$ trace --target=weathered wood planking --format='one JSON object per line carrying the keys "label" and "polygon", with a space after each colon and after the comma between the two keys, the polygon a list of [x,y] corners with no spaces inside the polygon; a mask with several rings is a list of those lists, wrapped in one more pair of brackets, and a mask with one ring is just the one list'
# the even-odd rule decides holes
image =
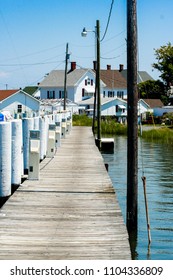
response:
{"label": "weathered wood planking", "polygon": [[54,159],[46,159],[40,163],[40,181],[25,181],[3,207],[0,211],[0,259],[30,259],[34,260],[49,259],[78,259],[82,260],[87,259],[131,259],[131,255],[126,228],[124,224],[123,219],[110,178],[104,166],[102,156],[95,145],[93,136],[90,128],[84,127],[73,127],[71,134],[62,140],[62,146],[58,149]]}

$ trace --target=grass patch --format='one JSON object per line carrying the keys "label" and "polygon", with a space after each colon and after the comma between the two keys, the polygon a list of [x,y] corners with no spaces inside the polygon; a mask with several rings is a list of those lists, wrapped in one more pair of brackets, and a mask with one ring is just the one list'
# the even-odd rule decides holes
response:
{"label": "grass patch", "polygon": [[[104,134],[109,134],[126,135],[127,133],[127,126],[125,125],[119,124],[116,120],[111,118],[112,117],[108,117],[101,121],[101,133]],[[85,115],[73,115],[73,126],[92,126],[92,119]],[[95,133],[97,130],[97,122],[95,122]]]}
{"label": "grass patch", "polygon": [[89,116],[83,115],[73,115],[73,126],[92,126],[92,118],[87,117]]}
{"label": "grass patch", "polygon": [[121,135],[127,135],[127,126],[122,124],[120,124],[114,120],[105,121],[107,120],[101,122],[101,130],[103,134]]}
{"label": "grass patch", "polygon": [[[163,128],[157,128],[142,132],[142,138],[143,138],[149,141],[158,141],[162,143],[171,144],[173,144],[173,129],[165,127]],[[105,119],[101,121],[101,133],[104,135],[127,135],[127,126],[122,124],[120,124],[114,119],[110,117],[106,117]],[[73,126],[88,126],[92,127],[92,118],[89,117],[85,115],[73,115]],[[95,133],[97,133],[97,122],[95,122]]]}
{"label": "grass patch", "polygon": [[158,129],[153,129],[148,131],[144,131],[142,132],[142,136],[144,139],[157,141],[164,143],[171,144],[173,144],[173,130],[169,128],[160,128]]}

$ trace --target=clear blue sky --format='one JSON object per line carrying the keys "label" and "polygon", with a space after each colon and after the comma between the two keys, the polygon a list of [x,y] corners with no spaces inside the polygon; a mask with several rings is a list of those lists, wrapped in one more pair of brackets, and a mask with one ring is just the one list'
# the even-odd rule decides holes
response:
{"label": "clear blue sky", "polygon": [[[29,85],[35,85],[43,79],[44,75],[54,69],[65,69],[65,53],[66,43],[69,42],[70,61],[74,61],[82,67],[88,67],[92,68],[92,62],[95,58],[95,44],[94,33],[88,33],[86,38],[81,37],[81,32],[84,26],[90,30],[94,30],[97,18],[100,20],[101,33],[100,35],[101,39],[105,30],[112,0],[5,0],[0,0],[0,89],[5,89],[7,83],[9,88],[17,88]],[[158,78],[159,74],[156,70],[152,71],[152,65],[155,61],[154,50],[170,42],[173,44],[173,34],[172,30],[173,22],[173,0],[137,0],[138,16],[139,70],[145,70],[154,78]],[[107,64],[111,64],[113,69],[118,69],[120,63],[126,67],[126,0],[114,0],[114,4],[109,27],[105,38],[101,44],[101,68],[105,69]]]}

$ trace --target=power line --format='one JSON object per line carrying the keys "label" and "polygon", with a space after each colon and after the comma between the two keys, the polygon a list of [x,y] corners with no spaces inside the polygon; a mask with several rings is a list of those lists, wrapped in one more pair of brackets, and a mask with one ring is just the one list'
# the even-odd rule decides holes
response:
{"label": "power line", "polygon": [[124,29],[123,31],[122,31],[110,38],[104,41],[104,43],[105,43],[112,40],[117,37],[126,32],[125,31]]}
{"label": "power line", "polygon": [[[31,53],[23,55],[17,58],[19,58],[19,59],[31,56],[37,55],[51,50],[56,49],[61,46],[63,46],[61,45],[63,44],[59,45],[49,48],[38,51]],[[15,58],[13,57],[14,58],[5,59],[5,61],[7,61],[16,60],[16,56]],[[61,56],[65,53],[60,53],[62,54],[57,54],[56,57]],[[1,62],[3,62],[2,60]]]}
{"label": "power line", "polygon": [[101,40],[99,41],[102,42],[103,41],[106,35],[108,29],[111,16],[113,6],[114,2],[114,0],[112,0],[111,7],[109,13],[108,19],[105,31],[103,36]]}
{"label": "power line", "polygon": [[108,60],[116,59],[117,58],[121,56],[119,55],[115,57],[102,57],[101,55],[101,59]]}
{"label": "power line", "polygon": [[49,61],[47,62],[41,62],[31,63],[27,63],[13,64],[0,64],[1,67],[9,67],[24,66],[35,66],[40,65],[53,64],[59,62],[63,62],[61,61]]}

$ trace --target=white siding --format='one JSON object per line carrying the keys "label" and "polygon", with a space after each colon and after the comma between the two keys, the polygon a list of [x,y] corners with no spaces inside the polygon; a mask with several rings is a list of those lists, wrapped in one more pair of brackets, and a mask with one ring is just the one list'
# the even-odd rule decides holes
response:
{"label": "white siding", "polygon": [[[102,95],[105,97],[117,97],[122,98],[120,95],[121,93],[123,94],[123,99],[127,99],[127,89],[123,88],[109,88],[105,87],[103,90],[104,94]],[[109,96],[109,92],[115,93],[114,94],[114,96]]]}
{"label": "white siding", "polygon": [[22,105],[22,113],[26,112],[30,115],[34,114],[33,113],[33,112],[37,115],[39,115],[39,108],[40,104],[39,102],[28,95],[21,91],[13,95],[6,99],[0,104],[0,108],[1,110],[10,111],[11,115],[13,115],[18,112],[18,105]]}

